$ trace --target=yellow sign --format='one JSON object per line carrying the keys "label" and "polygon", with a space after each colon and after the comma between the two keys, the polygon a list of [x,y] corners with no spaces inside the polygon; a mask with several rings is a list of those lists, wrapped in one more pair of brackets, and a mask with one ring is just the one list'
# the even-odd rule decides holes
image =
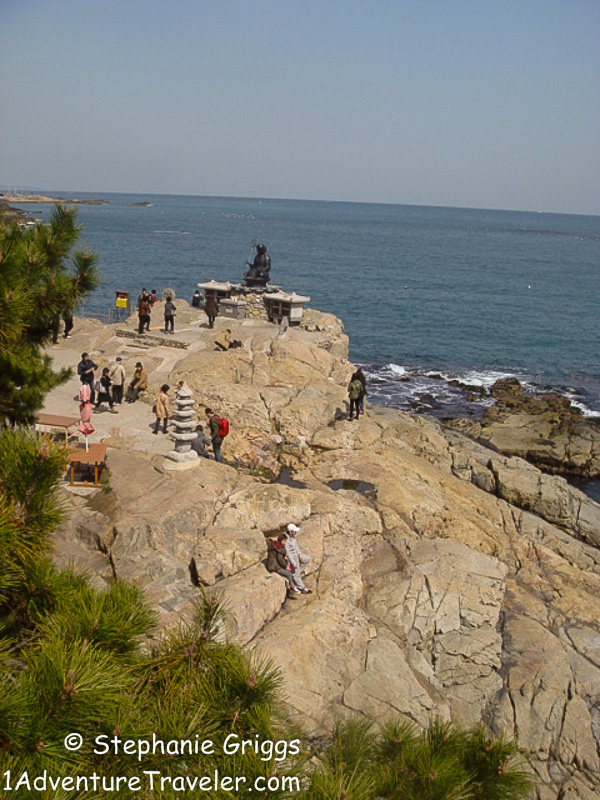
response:
{"label": "yellow sign", "polygon": [[116,308],[122,308],[126,309],[129,308],[129,293],[121,292],[116,291],[116,297],[115,304]]}

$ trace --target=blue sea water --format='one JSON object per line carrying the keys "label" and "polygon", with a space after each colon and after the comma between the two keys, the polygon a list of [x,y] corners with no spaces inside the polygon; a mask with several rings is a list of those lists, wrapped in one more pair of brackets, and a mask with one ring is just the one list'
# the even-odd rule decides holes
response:
{"label": "blue sea water", "polygon": [[[469,404],[464,388],[448,384],[453,378],[471,386],[489,386],[497,377],[513,374],[535,389],[555,388],[568,395],[589,415],[600,413],[600,370],[598,312],[600,265],[600,217],[527,212],[352,203],[158,195],[57,193],[66,199],[103,199],[107,204],[78,206],[78,219],[84,228],[81,244],[98,252],[102,283],[85,308],[98,312],[114,306],[115,290],[129,291],[134,299],[142,288],[172,287],[178,295],[190,300],[197,283],[213,279],[240,282],[251,251],[251,240],[266,242],[272,262],[271,282],[311,297],[311,305],[341,317],[351,341],[351,359],[367,368],[371,402],[443,415],[477,412],[488,400]],[[50,213],[44,206],[23,206],[39,217]],[[150,206],[130,205],[145,200]]]}

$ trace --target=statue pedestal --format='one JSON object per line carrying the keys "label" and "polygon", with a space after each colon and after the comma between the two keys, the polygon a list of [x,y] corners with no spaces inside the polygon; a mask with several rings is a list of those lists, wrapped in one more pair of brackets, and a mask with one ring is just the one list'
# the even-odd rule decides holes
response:
{"label": "statue pedestal", "polygon": [[169,457],[165,457],[163,461],[163,468],[167,471],[185,471],[196,468],[200,465],[201,461],[199,457],[192,461],[172,461]]}

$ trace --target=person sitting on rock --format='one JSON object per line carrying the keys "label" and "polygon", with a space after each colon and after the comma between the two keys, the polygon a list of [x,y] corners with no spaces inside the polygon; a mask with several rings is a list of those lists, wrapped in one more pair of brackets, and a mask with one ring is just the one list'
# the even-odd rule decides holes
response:
{"label": "person sitting on rock", "polygon": [[199,424],[196,427],[197,438],[191,442],[191,447],[200,457],[209,458],[209,454],[206,448],[210,443],[209,438],[204,433],[203,425]]}
{"label": "person sitting on rock", "polygon": [[141,362],[137,362],[136,365],[133,378],[129,385],[127,392],[126,400],[129,404],[135,402],[141,392],[146,390],[148,385],[148,379],[146,371],[145,371]]}
{"label": "person sitting on rock", "polygon": [[191,303],[191,307],[199,309],[201,306],[201,295],[198,289],[194,293]]}
{"label": "person sitting on rock", "polygon": [[227,328],[215,341],[215,345],[216,349],[223,351],[228,350],[230,346],[231,333],[231,329]]}
{"label": "person sitting on rock", "polygon": [[285,552],[292,568],[292,577],[295,586],[299,589],[301,593],[308,594],[313,592],[305,586],[302,577],[302,573],[310,562],[310,557],[301,552],[295,536],[301,530],[293,523],[289,523],[287,527],[287,539],[285,543]]}
{"label": "person sitting on rock", "polygon": [[280,533],[276,540],[268,539],[268,545],[266,569],[270,572],[274,572],[282,576],[287,581],[287,595],[292,598],[301,591],[295,584],[292,570],[289,559],[285,553],[285,547],[288,537],[286,533]]}

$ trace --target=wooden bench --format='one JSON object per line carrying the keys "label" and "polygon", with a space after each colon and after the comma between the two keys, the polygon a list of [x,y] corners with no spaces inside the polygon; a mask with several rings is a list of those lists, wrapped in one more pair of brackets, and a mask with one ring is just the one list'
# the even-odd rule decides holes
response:
{"label": "wooden bench", "polygon": [[[83,465],[94,466],[94,486],[98,486],[98,482],[103,468],[106,466],[105,462],[107,445],[103,443],[89,443],[87,452],[84,442],[80,442],[71,448],[68,454],[68,459],[70,463],[70,484],[75,485],[74,477],[76,465],[80,470]],[[79,481],[77,485],[87,485],[88,481]]]}

